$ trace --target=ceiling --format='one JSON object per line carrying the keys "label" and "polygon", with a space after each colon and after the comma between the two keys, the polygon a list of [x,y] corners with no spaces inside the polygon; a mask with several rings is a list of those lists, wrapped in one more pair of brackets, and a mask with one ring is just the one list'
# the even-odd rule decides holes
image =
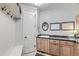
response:
{"label": "ceiling", "polygon": [[28,6],[30,6],[35,7],[39,9],[40,11],[43,7],[44,8],[49,5],[51,4],[47,3],[43,3],[39,6],[37,6],[33,3],[20,3]]}
{"label": "ceiling", "polygon": [[51,8],[54,9],[58,7],[67,6],[79,5],[79,3],[43,3],[41,4],[43,5],[37,6],[33,3],[23,3],[23,4],[35,7],[39,9],[41,11],[51,9]]}

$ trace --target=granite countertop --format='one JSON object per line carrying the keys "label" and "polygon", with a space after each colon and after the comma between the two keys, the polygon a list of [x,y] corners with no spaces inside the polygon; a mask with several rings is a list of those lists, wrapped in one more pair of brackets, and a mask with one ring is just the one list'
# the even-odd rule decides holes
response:
{"label": "granite countertop", "polygon": [[73,36],[65,36],[55,35],[51,35],[41,34],[36,37],[44,38],[53,39],[66,40],[76,41],[79,42],[79,38],[77,38]]}

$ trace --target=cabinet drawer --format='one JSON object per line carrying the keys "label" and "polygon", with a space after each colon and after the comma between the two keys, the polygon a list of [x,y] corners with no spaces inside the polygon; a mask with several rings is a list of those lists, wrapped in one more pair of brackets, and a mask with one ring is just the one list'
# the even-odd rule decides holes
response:
{"label": "cabinet drawer", "polygon": [[50,40],[50,43],[53,44],[59,44],[59,40]]}
{"label": "cabinet drawer", "polygon": [[60,45],[74,45],[74,42],[66,41],[60,41]]}
{"label": "cabinet drawer", "polygon": [[60,45],[66,45],[66,41],[60,41]]}
{"label": "cabinet drawer", "polygon": [[74,42],[67,41],[66,44],[69,45],[74,45]]}

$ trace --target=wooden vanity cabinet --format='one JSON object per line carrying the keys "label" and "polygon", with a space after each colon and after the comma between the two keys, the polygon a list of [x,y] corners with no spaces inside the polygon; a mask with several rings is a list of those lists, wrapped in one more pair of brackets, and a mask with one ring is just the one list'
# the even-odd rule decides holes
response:
{"label": "wooden vanity cabinet", "polygon": [[60,55],[63,56],[73,56],[74,54],[74,42],[66,41],[60,41]]}
{"label": "wooden vanity cabinet", "polygon": [[75,46],[75,53],[74,51],[75,56],[79,56],[79,43],[76,43]]}
{"label": "wooden vanity cabinet", "polygon": [[40,51],[48,53],[52,55],[60,56],[58,55],[63,56],[69,56],[78,55],[79,57],[79,43],[74,44],[76,43],[73,41],[60,40],[54,39],[41,38],[37,38],[36,42],[37,44],[37,50]]}
{"label": "wooden vanity cabinet", "polygon": [[39,38],[37,38],[36,42],[37,40],[37,50],[40,51],[44,52],[49,53],[49,39]]}
{"label": "wooden vanity cabinet", "polygon": [[59,54],[59,40],[51,40],[49,41],[49,45],[50,49],[49,47],[49,52],[51,55],[55,55],[58,56]]}

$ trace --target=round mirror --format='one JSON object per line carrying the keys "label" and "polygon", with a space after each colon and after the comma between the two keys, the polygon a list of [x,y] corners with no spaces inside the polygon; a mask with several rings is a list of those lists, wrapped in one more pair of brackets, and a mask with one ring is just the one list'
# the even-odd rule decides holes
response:
{"label": "round mirror", "polygon": [[42,29],[45,31],[47,31],[49,27],[49,26],[47,22],[44,22],[42,25]]}

